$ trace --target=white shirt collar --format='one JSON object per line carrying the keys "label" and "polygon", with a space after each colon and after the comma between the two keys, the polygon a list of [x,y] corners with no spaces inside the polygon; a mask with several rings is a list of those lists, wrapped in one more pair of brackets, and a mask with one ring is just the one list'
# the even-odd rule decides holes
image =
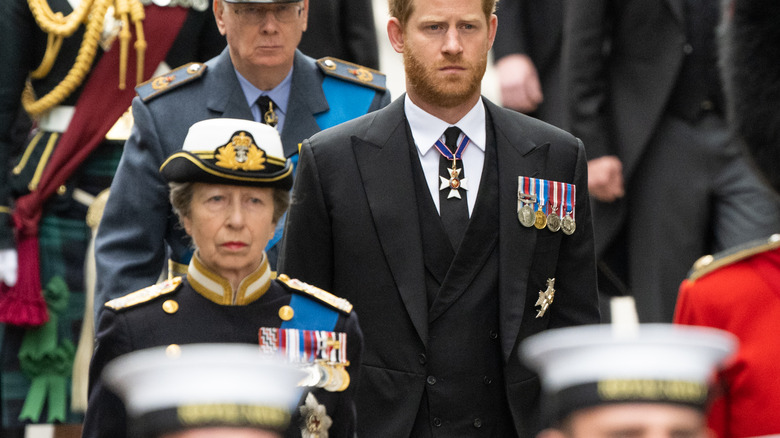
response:
{"label": "white shirt collar", "polygon": [[[411,129],[414,141],[421,155],[425,155],[434,145],[436,141],[440,138],[444,131],[450,124],[428,113],[413,103],[407,93],[405,97],[404,110]],[[471,144],[485,152],[486,136],[485,108],[481,96],[477,103],[462,119],[455,123],[471,140]]]}

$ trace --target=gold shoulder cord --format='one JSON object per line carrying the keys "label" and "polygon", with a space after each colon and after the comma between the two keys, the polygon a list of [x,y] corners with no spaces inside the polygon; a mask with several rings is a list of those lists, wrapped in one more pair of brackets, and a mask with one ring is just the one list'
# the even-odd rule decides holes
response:
{"label": "gold shoulder cord", "polygon": [[[101,35],[105,16],[110,7],[114,6],[114,15],[122,21],[122,29],[119,36],[120,42],[120,56],[119,89],[125,89],[128,51],[128,47],[131,36],[129,28],[131,20],[136,28],[137,73],[136,84],[143,81],[144,56],[147,45],[144,38],[142,22],[145,17],[143,7],[139,0],[82,0],[77,9],[66,17],[60,12],[53,13],[46,0],[27,0],[31,11],[39,27],[48,34],[47,47],[41,64],[30,74],[22,98],[25,110],[34,117],[59,104],[73,92],[83,82],[94,60]],[[75,61],[65,78],[49,93],[36,101],[30,80],[44,78],[50,71],[58,55],[63,39],[72,35],[81,23],[86,23],[86,31]]]}

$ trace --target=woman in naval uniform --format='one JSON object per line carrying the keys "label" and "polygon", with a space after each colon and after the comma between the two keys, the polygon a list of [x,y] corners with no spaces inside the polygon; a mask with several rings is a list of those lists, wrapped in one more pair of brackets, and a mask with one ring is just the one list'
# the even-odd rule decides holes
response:
{"label": "woman in naval uniform", "polygon": [[[348,302],[319,289],[275,273],[269,267],[264,249],[272,236],[277,222],[289,206],[289,192],[292,182],[292,164],[283,155],[281,142],[275,129],[252,121],[221,118],[198,122],[190,128],[182,149],[169,157],[159,169],[171,188],[171,202],[185,231],[192,239],[195,252],[185,277],[177,277],[108,302],[98,325],[96,348],[90,367],[90,392],[83,437],[125,437],[127,432],[126,415],[122,402],[101,382],[101,372],[109,361],[128,352],[148,347],[210,342],[258,343],[263,349],[280,352],[295,362],[303,362],[313,377],[308,385],[316,387],[302,398],[298,412],[299,418],[294,417],[286,436],[353,437],[355,430],[354,388],[359,369],[363,340],[356,316]],[[231,373],[228,367],[214,373]]]}

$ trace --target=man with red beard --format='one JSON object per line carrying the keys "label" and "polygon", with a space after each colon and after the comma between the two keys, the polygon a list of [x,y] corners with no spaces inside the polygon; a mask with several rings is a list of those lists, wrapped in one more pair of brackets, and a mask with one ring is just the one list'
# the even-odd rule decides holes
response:
{"label": "man with red beard", "polygon": [[538,409],[539,382],[535,374],[520,363],[516,348],[522,339],[548,328],[598,322],[594,248],[587,189],[586,160],[582,143],[569,134],[535,119],[499,107],[481,96],[480,86],[497,27],[495,0],[391,0],[387,30],[393,48],[404,56],[407,94],[386,108],[317,134],[303,143],[280,261],[280,270],[347,298],[360,315],[365,342],[361,380],[356,396],[359,435],[374,437],[528,436],[539,430]]}

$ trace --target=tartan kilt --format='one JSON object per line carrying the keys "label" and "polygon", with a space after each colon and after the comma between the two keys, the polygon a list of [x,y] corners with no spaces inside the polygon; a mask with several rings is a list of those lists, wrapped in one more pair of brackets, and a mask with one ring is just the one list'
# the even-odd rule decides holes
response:
{"label": "tartan kilt", "polygon": [[[104,141],[90,156],[66,183],[67,190],[62,194],[55,194],[46,202],[39,228],[39,239],[41,284],[43,289],[55,275],[64,279],[70,293],[66,309],[58,315],[57,326],[58,341],[68,340],[76,345],[79,339],[85,304],[84,283],[84,259],[91,237],[91,231],[86,222],[87,206],[73,199],[73,191],[76,187],[94,196],[109,187],[121,156],[123,141]],[[25,423],[18,420],[31,380],[21,371],[18,356],[21,343],[27,330],[17,327],[0,325],[0,406],[3,430],[11,430],[23,427]],[[81,423],[84,415],[70,411],[70,377],[68,377],[66,392],[66,423]],[[44,407],[39,423],[47,423],[47,406]]]}

